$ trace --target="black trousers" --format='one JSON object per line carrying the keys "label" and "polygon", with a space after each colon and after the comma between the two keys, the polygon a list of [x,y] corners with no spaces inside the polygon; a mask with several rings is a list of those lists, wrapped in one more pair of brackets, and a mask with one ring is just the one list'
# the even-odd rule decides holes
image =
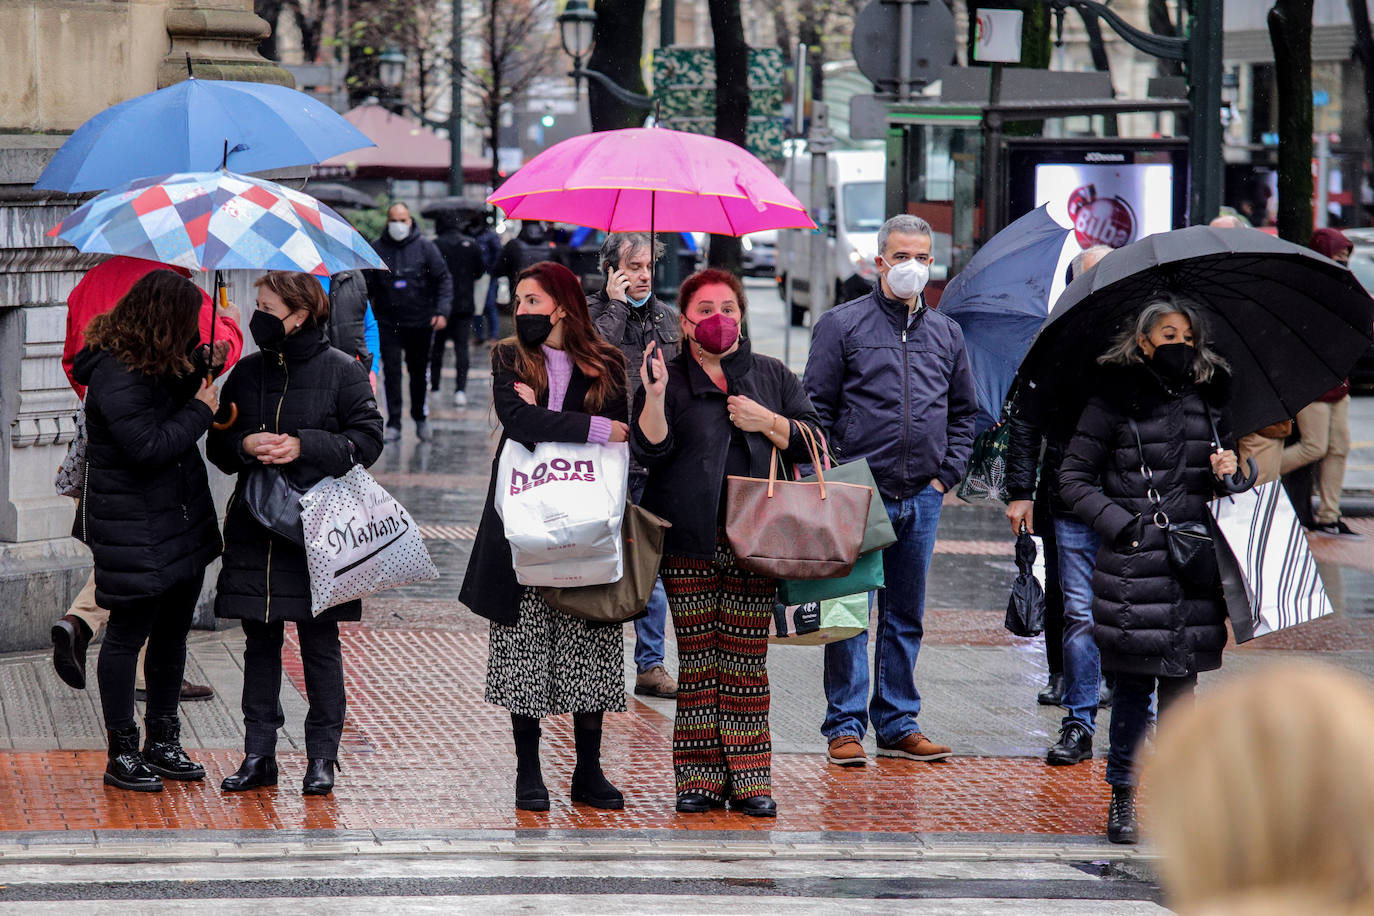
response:
{"label": "black trousers", "polygon": [[[304,725],[308,758],[337,759],[346,709],[342,656],[337,622],[324,620],[295,623],[300,646],[309,708]],[[281,621],[265,623],[243,620],[242,625],[246,638],[242,706],[245,724],[245,753],[269,756],[275,755],[278,730],[286,723],[280,701],[282,673],[281,657],[285,625]]]}
{"label": "black trousers", "polygon": [[134,725],[134,697],[137,657],[145,641],[148,645],[145,663],[148,718],[176,717],[186,657],[186,641],[202,586],[203,574],[172,587],[162,594],[130,608],[112,610],[98,659],[97,672],[106,729],[123,729]]}
{"label": "black trousers", "polygon": [[1045,563],[1045,580],[1044,584],[1045,606],[1044,635],[1046,650],[1048,674],[1063,674],[1064,597],[1059,577],[1057,542],[1054,535],[1053,519],[1046,514],[1044,527],[1037,519],[1036,528],[1041,533]]}
{"label": "black trousers", "polygon": [[433,329],[427,326],[419,328],[398,327],[384,323],[380,327],[381,353],[387,409],[387,425],[400,428],[403,411],[402,380],[402,363],[409,377],[410,416],[419,423],[427,418],[428,370]]}
{"label": "black trousers", "polygon": [[435,332],[431,354],[430,385],[433,392],[439,392],[443,364],[448,343],[452,341],[455,353],[455,365],[457,376],[455,392],[465,391],[470,366],[469,339],[473,320],[471,316],[451,318],[443,330]]}

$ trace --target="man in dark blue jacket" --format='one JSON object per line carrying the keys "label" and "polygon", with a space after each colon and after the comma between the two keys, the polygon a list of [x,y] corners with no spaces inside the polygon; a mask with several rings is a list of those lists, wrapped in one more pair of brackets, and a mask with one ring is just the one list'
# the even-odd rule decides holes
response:
{"label": "man in dark blue jacket", "polygon": [[925,589],[943,497],[963,476],[972,449],[976,397],[962,332],[954,321],[925,306],[921,293],[929,277],[931,260],[931,227],[919,217],[900,215],[887,220],[877,235],[880,286],[868,295],[839,306],[821,316],[814,327],[804,384],[820,418],[831,450],[842,462],[866,457],[899,540],[883,552],[886,588],[879,592],[872,701],[869,705],[867,633],[824,647],[827,714],[822,730],[829,743],[828,760],[840,766],[863,766],[868,762],[861,742],[872,716],[879,755],[927,761],[951,757],[951,749],[927,739],[916,724],[921,704],[914,674],[923,631]]}
{"label": "man in dark blue jacket", "polygon": [[410,412],[421,440],[430,439],[427,405],[428,372],[433,334],[445,328],[452,309],[453,287],[447,265],[435,244],[423,237],[406,204],[397,202],[389,209],[387,227],[381,238],[372,244],[391,272],[369,271],[368,286],[379,327],[387,410],[387,426],[384,437],[387,442],[400,441],[403,408],[402,393],[402,360],[409,377]]}

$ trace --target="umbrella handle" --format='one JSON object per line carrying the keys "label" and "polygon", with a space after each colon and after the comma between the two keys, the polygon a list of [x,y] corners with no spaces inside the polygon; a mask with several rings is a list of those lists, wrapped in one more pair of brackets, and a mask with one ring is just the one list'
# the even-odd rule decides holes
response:
{"label": "umbrella handle", "polygon": [[229,411],[229,418],[224,421],[216,421],[212,422],[212,428],[218,431],[223,431],[229,429],[236,423],[238,416],[238,411],[236,403],[232,402],[228,405]]}
{"label": "umbrella handle", "polygon": [[1227,477],[1221,479],[1222,486],[1228,493],[1242,493],[1253,487],[1258,477],[1258,469],[1255,460],[1251,457],[1246,457],[1246,462],[1248,466],[1248,476],[1239,470]]}

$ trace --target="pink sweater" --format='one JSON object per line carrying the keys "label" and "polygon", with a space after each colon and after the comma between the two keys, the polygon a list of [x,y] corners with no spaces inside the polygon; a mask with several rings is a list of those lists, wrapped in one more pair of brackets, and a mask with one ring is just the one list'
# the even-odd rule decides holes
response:
{"label": "pink sweater", "polygon": [[[543,346],[542,351],[545,358],[549,393],[548,409],[558,411],[563,410],[563,404],[572,375],[573,367],[572,359],[565,351]],[[609,442],[612,426],[610,418],[592,415],[587,442],[592,443],[605,444]]]}

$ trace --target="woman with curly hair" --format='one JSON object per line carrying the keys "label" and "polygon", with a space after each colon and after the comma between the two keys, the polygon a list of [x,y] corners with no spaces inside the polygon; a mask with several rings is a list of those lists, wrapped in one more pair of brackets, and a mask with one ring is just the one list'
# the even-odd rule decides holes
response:
{"label": "woman with curly hair", "polygon": [[492,351],[492,383],[495,413],[503,428],[481,522],[459,598],[478,615],[491,620],[486,700],[510,710],[517,759],[516,808],[547,812],[550,798],[541,776],[539,757],[542,718],[572,712],[577,762],[571,780],[571,800],[604,809],[623,809],[623,794],[603,776],[600,760],[603,712],[625,710],[622,626],[597,626],[550,607],[535,589],[517,583],[510,546],[495,507],[496,467],[507,438],[531,447],[538,442],[601,443],[628,441],[625,362],[621,352],[596,335],[578,278],[569,269],[545,260],[520,271],[515,292],[515,338],[502,341]]}
{"label": "woman with curly hair", "polygon": [[[88,387],[85,404],[88,442],[85,473],[73,534],[89,546],[93,555],[97,605],[112,612],[96,668],[109,747],[104,783],[127,790],[161,791],[163,778],[198,781],[206,772],[180,746],[178,707],[189,630],[207,565],[223,548],[204,463],[196,443],[209,430],[219,400],[198,361],[201,294],[197,285],[169,270],[155,270],[138,281],[110,311],[91,320],[85,332],[86,347],[74,357],[73,378]],[[146,741],[141,752],[134,716],[135,662],[145,639],[146,643]]]}

